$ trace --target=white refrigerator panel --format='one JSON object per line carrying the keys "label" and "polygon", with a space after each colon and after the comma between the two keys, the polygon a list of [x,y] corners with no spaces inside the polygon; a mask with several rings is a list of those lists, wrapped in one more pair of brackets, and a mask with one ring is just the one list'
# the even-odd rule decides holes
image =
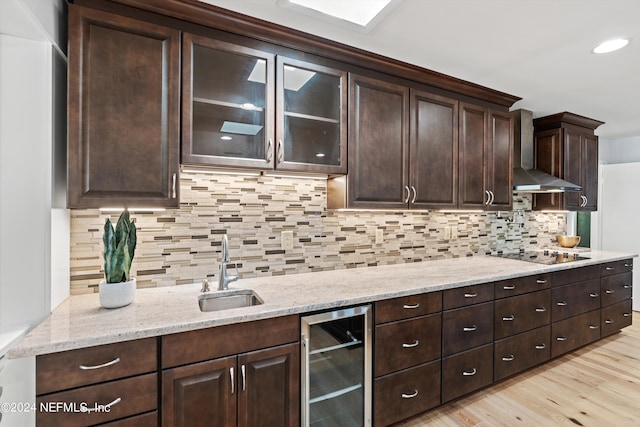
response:
{"label": "white refrigerator panel", "polygon": [[[601,246],[602,250],[624,252],[640,254],[640,163],[626,163],[622,164],[601,165],[601,191],[600,200]],[[638,278],[640,270],[640,259],[635,257],[634,262],[633,287],[633,307],[634,311],[640,311],[640,283]]]}

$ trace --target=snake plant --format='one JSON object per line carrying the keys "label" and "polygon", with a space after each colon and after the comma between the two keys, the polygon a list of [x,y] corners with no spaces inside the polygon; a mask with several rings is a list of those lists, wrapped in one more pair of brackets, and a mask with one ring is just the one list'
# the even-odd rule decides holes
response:
{"label": "snake plant", "polygon": [[130,269],[134,256],[137,239],[135,224],[130,221],[130,216],[128,210],[124,210],[119,217],[115,230],[109,218],[107,218],[105,222],[103,238],[104,250],[104,270],[107,283],[115,283],[130,281]]}

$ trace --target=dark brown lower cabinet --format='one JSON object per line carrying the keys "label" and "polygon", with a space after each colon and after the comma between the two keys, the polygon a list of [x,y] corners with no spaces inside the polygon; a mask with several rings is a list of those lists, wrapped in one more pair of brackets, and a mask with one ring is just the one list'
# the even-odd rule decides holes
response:
{"label": "dark brown lower cabinet", "polygon": [[632,324],[632,299],[628,299],[601,309],[601,336],[603,337],[618,332],[619,330]]}
{"label": "dark brown lower cabinet", "polygon": [[500,339],[545,325],[550,323],[550,313],[551,291],[547,289],[539,291],[499,300],[496,300],[494,308],[495,312],[494,339]]}
{"label": "dark brown lower cabinet", "polygon": [[526,332],[504,339],[495,342],[494,347],[494,381],[498,381],[529,368],[549,360],[551,348],[550,341],[550,326],[548,325],[543,327]]}
{"label": "dark brown lower cabinet", "polygon": [[162,425],[168,427],[202,427],[255,426],[299,426],[299,344],[296,343],[213,360],[165,370],[162,374]]}
{"label": "dark brown lower cabinet", "polygon": [[439,405],[440,401],[441,373],[441,362],[438,360],[378,378],[374,381],[374,426],[386,426]]}
{"label": "dark brown lower cabinet", "polygon": [[597,340],[600,338],[600,310],[595,310],[564,320],[551,324],[551,357],[553,358]]}
{"label": "dark brown lower cabinet", "polygon": [[443,336],[442,355],[445,357],[475,347],[493,342],[493,314],[494,302],[489,302],[452,310],[443,311]]}
{"label": "dark brown lower cabinet", "polygon": [[442,363],[442,402],[444,403],[489,385],[493,382],[493,344],[489,344],[468,351],[443,358]]}

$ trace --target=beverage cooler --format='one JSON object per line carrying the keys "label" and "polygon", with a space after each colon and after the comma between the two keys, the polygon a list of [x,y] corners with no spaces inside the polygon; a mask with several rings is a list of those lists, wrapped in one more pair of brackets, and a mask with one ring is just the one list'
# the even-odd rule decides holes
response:
{"label": "beverage cooler", "polygon": [[302,351],[302,425],[306,427],[353,426],[371,426],[372,347],[371,305],[367,305],[306,316],[301,317]]}

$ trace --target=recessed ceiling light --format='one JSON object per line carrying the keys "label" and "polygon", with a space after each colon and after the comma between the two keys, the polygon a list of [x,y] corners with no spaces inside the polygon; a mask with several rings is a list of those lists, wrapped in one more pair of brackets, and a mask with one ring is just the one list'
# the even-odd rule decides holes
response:
{"label": "recessed ceiling light", "polygon": [[592,53],[599,54],[607,53],[615,51],[620,49],[626,46],[630,43],[630,38],[619,38],[615,39],[609,40],[599,44],[592,49]]}

